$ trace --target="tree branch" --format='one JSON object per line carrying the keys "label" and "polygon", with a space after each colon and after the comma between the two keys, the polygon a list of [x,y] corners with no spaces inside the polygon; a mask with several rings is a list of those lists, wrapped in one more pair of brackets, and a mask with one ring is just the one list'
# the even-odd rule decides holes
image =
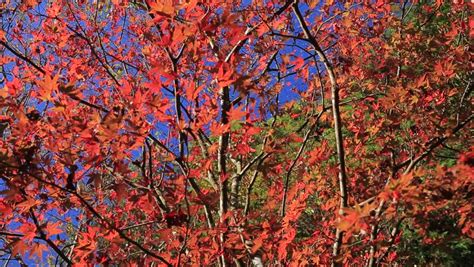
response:
{"label": "tree branch", "polygon": [[[77,191],[65,188],[56,184],[52,182],[45,180],[34,173],[28,172],[28,175],[32,177],[38,181],[42,183],[50,186],[54,188],[58,189],[63,192],[68,193],[78,198],[81,203],[99,220],[101,224],[113,230],[118,233],[120,237],[135,246],[145,254],[150,256],[159,260],[167,266],[172,266],[167,260],[146,248],[142,245],[136,241],[127,236],[122,230],[117,227],[112,223],[97,212],[91,204],[81,195]],[[6,166],[14,168],[19,168],[13,166],[3,164]]]}
{"label": "tree branch", "polygon": [[29,58],[25,56],[16,50],[7,43],[1,40],[0,39],[0,44],[5,47],[5,48],[11,52],[16,56],[26,62],[32,66],[38,71],[43,74],[46,74],[46,71],[41,67],[34,62]]}
{"label": "tree branch", "polygon": [[[340,205],[339,213],[341,214],[343,209],[348,206],[347,178],[346,171],[344,150],[342,132],[342,125],[339,107],[339,89],[333,67],[322,50],[317,41],[311,33],[298,6],[298,0],[295,0],[292,5],[293,11],[306,37],[321,60],[327,71],[331,84],[332,113],[334,118],[334,125],[336,146],[339,168],[339,173],[338,177],[339,183]],[[333,247],[333,261],[332,266],[339,266],[342,264],[336,261],[340,253],[340,249],[343,242],[343,233],[340,229],[336,229],[336,241]]]}
{"label": "tree branch", "polygon": [[39,237],[47,243],[69,266],[72,266],[72,262],[64,253],[51,239],[47,238],[47,237],[41,226],[38,221],[38,220],[32,208],[30,208],[29,211],[31,217],[39,233]]}

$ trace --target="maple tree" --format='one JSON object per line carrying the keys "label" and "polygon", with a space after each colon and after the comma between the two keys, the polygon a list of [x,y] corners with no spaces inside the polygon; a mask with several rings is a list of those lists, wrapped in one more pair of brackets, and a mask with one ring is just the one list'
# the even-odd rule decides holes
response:
{"label": "maple tree", "polygon": [[[326,1],[304,0],[234,1],[212,0],[77,1],[9,0],[0,2],[0,192],[0,249],[7,260],[26,265],[30,260],[66,265],[122,264],[168,266],[359,265],[375,266],[391,263],[434,263],[462,265],[474,246],[473,200],[474,146],[471,135],[472,119],[472,3],[465,1]],[[438,257],[439,250],[419,252],[426,247],[440,248],[455,239],[449,248],[463,255],[456,258]]]}

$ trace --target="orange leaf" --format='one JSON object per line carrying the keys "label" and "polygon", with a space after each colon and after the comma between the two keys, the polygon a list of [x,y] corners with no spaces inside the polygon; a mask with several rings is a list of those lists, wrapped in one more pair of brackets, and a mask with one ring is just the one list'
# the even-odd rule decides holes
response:
{"label": "orange leaf", "polygon": [[57,235],[63,233],[63,231],[60,227],[60,223],[58,222],[54,223],[48,223],[46,227],[46,230],[48,234],[48,237],[50,237],[54,235]]}
{"label": "orange leaf", "polygon": [[172,17],[172,16],[174,13],[175,9],[172,0],[160,0],[156,2],[151,2],[150,5],[151,10],[155,12],[159,15],[167,17]]}
{"label": "orange leaf", "polygon": [[224,133],[228,132],[230,128],[230,125],[228,124],[224,124],[226,125],[220,124],[215,123],[211,125],[210,129],[213,136],[219,136],[223,134]]}
{"label": "orange leaf", "polygon": [[195,100],[199,94],[204,88],[205,84],[202,85],[196,88],[197,87],[193,84],[195,83],[190,83],[189,86],[186,87],[186,96],[188,100]]}
{"label": "orange leaf", "polygon": [[12,249],[11,254],[14,255],[19,255],[17,254],[24,255],[28,250],[29,252],[29,245],[24,242],[23,240],[17,240],[16,242],[15,240],[13,247],[12,245]]}
{"label": "orange leaf", "polygon": [[59,77],[59,75],[52,77],[50,75],[46,75],[44,80],[36,82],[39,87],[40,87],[40,91],[38,92],[40,100],[48,101],[52,100],[52,96],[53,90],[55,90],[58,86],[57,82]]}
{"label": "orange leaf", "polygon": [[31,198],[24,201],[22,202],[17,205],[17,209],[18,207],[22,213],[23,212],[27,211],[31,208],[36,205],[36,200]]}
{"label": "orange leaf", "polygon": [[245,110],[241,110],[232,108],[228,113],[229,118],[229,122],[230,121],[240,120],[242,117],[246,116],[247,112]]}
{"label": "orange leaf", "polygon": [[48,251],[48,247],[46,244],[40,243],[34,243],[30,248],[31,252],[30,250],[31,255],[35,255],[40,259],[40,263],[42,261],[43,253],[46,251]]}

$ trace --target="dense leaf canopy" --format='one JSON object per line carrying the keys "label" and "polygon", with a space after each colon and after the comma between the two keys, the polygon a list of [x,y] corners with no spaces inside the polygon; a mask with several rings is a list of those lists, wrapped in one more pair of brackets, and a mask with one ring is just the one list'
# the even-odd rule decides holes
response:
{"label": "dense leaf canopy", "polygon": [[148,266],[328,266],[376,266],[389,263],[467,266],[473,258],[474,148],[472,136],[472,69],[473,5],[468,1],[431,1],[199,0],[94,1],[90,0],[8,0],[0,2],[0,219],[0,255],[7,263],[72,265],[117,264]]}

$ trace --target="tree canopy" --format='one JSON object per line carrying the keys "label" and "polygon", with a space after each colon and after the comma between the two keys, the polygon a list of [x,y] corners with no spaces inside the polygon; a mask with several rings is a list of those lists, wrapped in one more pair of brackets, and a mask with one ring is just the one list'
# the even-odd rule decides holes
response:
{"label": "tree canopy", "polygon": [[121,264],[137,266],[363,266],[430,264],[449,266],[470,266],[474,257],[474,145],[472,137],[473,4],[468,1],[419,1],[199,0],[73,0],[8,0],[0,2],[0,218],[0,257],[4,261],[25,266],[32,263],[78,266]]}

